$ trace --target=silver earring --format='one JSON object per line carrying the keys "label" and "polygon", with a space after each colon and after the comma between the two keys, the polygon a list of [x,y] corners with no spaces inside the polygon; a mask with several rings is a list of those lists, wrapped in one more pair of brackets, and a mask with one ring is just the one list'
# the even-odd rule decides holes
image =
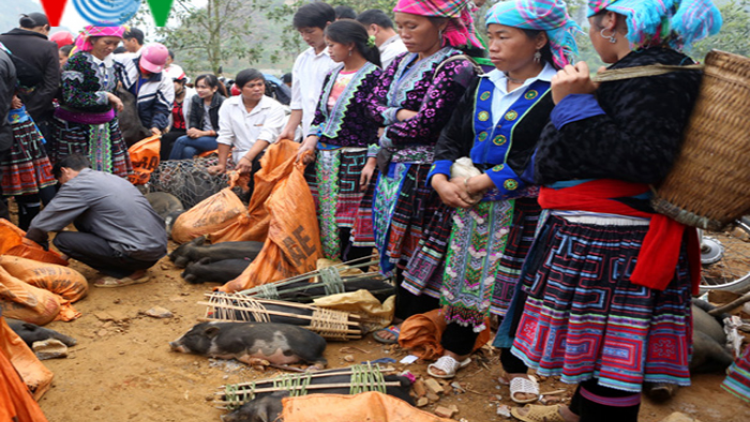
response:
{"label": "silver earring", "polygon": [[348,54],[350,58],[352,55],[352,50],[351,51],[350,49]]}
{"label": "silver earring", "polygon": [[608,36],[604,34],[604,31],[607,29],[603,27],[600,33],[600,34],[602,38],[610,40],[608,41],[613,44],[617,42],[617,41],[615,37],[616,31],[613,31],[611,36]]}
{"label": "silver earring", "polygon": [[443,36],[443,30],[441,29],[439,29],[439,39],[441,42],[442,44]]}
{"label": "silver earring", "polygon": [[537,50],[534,55],[534,60],[536,63],[540,63],[541,59],[542,56],[540,51],[538,50]]}

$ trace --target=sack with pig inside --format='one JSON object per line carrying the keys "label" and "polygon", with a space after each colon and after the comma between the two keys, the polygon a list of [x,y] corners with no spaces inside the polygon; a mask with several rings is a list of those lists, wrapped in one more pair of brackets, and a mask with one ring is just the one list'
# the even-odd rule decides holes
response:
{"label": "sack with pig inside", "polygon": [[243,186],[242,179],[234,172],[230,178],[230,186],[202,201],[186,212],[180,215],[174,223],[171,233],[172,239],[178,243],[183,243],[204,235],[209,235],[213,240],[213,234],[232,224],[239,217],[248,218],[248,212],[241,200],[232,190],[236,186]]}
{"label": "sack with pig inside", "polygon": [[60,265],[67,266],[68,262],[61,257],[57,252],[50,250],[46,250],[35,242],[25,238],[26,233],[5,219],[0,219],[0,255],[10,255],[22,257],[42,262],[46,262]]}
{"label": "sack with pig inside", "polygon": [[[264,205],[270,216],[268,234],[261,252],[258,256],[237,279],[230,281],[218,290],[226,292],[233,292],[243,290],[263,284],[270,283],[317,269],[316,262],[322,255],[317,216],[314,200],[304,176],[304,165],[297,161],[296,154],[288,154],[288,159],[270,172],[278,175],[274,186],[263,186],[264,192],[259,192],[259,180],[256,176],[256,186],[250,208],[257,206],[256,197],[266,197]],[[273,155],[280,150],[291,151],[298,149],[299,145],[290,141],[282,141],[271,146],[266,155]]]}
{"label": "sack with pig inside", "polygon": [[24,342],[7,324],[4,317],[0,316],[0,389],[3,393],[0,397],[0,420],[5,421],[32,422],[46,422],[47,420],[35,400],[41,399],[44,393],[50,388],[54,374],[41,363],[34,353]]}
{"label": "sack with pig inside", "polygon": [[160,162],[160,152],[161,144],[159,136],[151,136],[136,143],[129,148],[128,151],[133,167],[133,172],[128,175],[128,180],[135,185],[143,185],[149,182],[152,173],[158,166]]}

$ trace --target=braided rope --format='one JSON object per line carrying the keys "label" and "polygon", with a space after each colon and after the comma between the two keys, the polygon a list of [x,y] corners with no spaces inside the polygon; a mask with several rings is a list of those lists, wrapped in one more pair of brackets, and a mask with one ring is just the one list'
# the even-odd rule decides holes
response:
{"label": "braided rope", "polygon": [[276,284],[272,283],[268,283],[257,287],[258,297],[263,298],[276,300],[280,299],[278,290],[277,289]]}
{"label": "braided rope", "polygon": [[340,273],[337,268],[331,267],[326,268],[322,269],[321,268],[319,278],[322,280],[320,284],[324,285],[325,291],[327,296],[335,294],[344,293],[345,291],[343,280]]}

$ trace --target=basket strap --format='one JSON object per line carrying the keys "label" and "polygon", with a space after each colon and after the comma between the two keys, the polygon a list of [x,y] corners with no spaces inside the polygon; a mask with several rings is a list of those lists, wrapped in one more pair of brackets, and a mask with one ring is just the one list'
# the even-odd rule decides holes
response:
{"label": "basket strap", "polygon": [[639,66],[608,70],[596,75],[590,79],[594,82],[607,82],[630,79],[642,77],[662,75],[677,71],[688,71],[703,70],[705,66],[701,64],[685,65],[674,65],[654,64],[656,65]]}

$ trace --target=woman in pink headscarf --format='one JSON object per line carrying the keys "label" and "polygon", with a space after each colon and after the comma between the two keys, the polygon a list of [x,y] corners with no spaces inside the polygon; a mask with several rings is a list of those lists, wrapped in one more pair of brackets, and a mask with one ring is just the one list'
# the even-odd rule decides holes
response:
{"label": "woman in pink headscarf", "polygon": [[87,26],[77,39],[75,52],[64,66],[62,76],[62,95],[60,107],[55,111],[56,134],[50,147],[50,157],[54,163],[67,155],[78,153],[89,157],[93,169],[112,173],[125,178],[132,170],[127,148],[120,131],[116,111],[121,111],[123,107],[122,101],[115,95],[117,84],[115,73],[115,64],[111,54],[120,42],[124,31],[123,27],[103,27]]}
{"label": "woman in pink headscarf", "polygon": [[[378,144],[379,151],[372,151],[359,183],[367,190],[361,203],[354,229],[354,246],[364,246],[374,241],[380,255],[382,273],[395,276],[397,287],[396,319],[404,319],[412,315],[429,311],[438,307],[440,277],[422,277],[414,282],[404,281],[402,272],[417,248],[430,223],[441,219],[436,213],[440,207],[440,198],[426,182],[433,161],[435,145],[442,129],[449,119],[456,105],[476,74],[472,64],[465,58],[456,58],[463,50],[483,48],[472,32],[467,8],[468,0],[400,0],[394,10],[399,33],[408,51],[395,58],[376,85],[368,102],[370,115],[383,129]],[[375,339],[387,343],[395,343],[398,332],[397,326],[376,332]],[[375,183],[369,183],[377,161],[380,173]]]}

